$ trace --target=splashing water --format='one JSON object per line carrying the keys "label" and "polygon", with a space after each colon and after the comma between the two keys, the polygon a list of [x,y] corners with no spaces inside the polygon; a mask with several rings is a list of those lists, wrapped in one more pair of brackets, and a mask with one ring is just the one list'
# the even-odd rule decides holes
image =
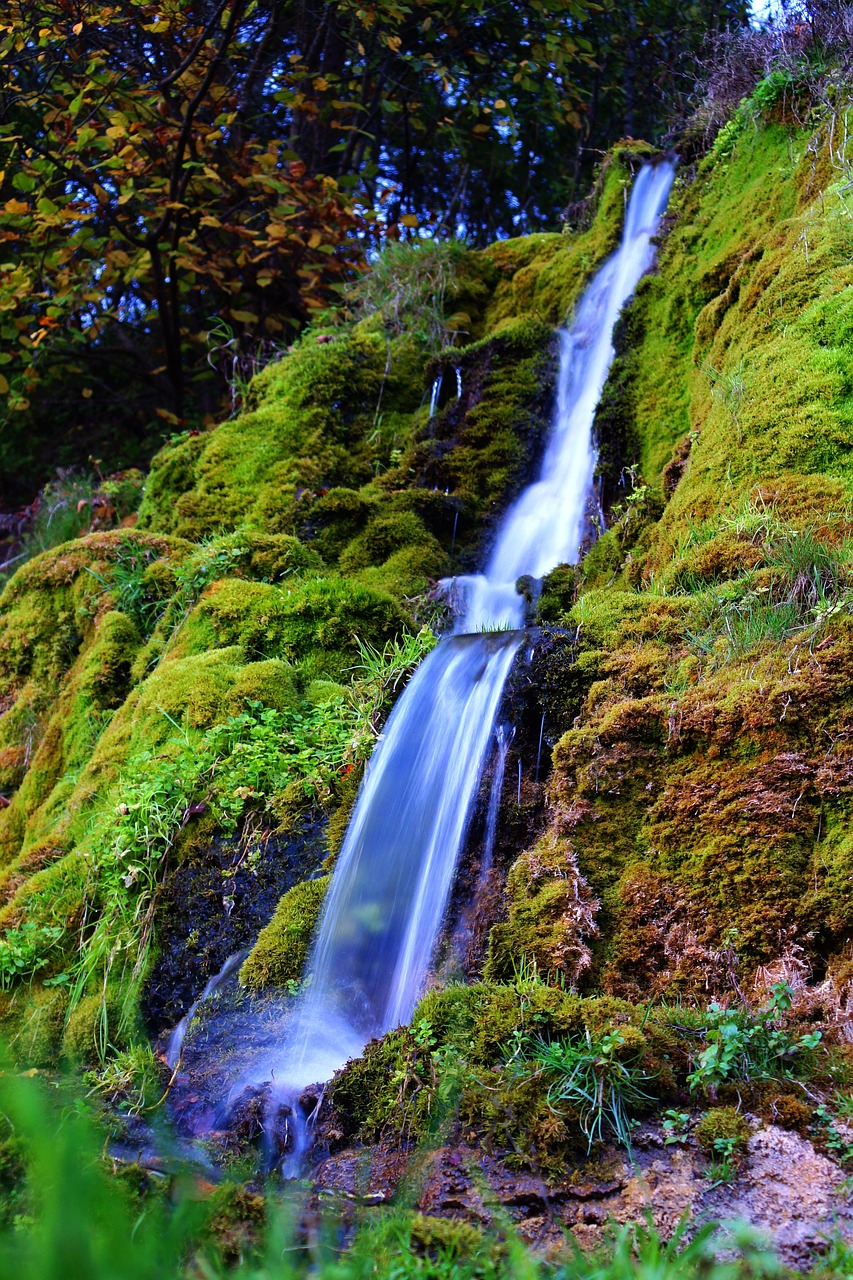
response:
{"label": "splashing water", "polygon": [[[633,187],[621,248],[600,270],[580,301],[573,325],[562,333],[556,416],[538,479],[524,490],[505,516],[484,574],[453,580],[462,601],[455,634],[440,643],[419,668],[396,705],[373,756],[337,864],[308,967],[309,983],[296,1007],[283,1052],[277,1061],[263,1063],[263,1079],[273,1079],[273,1106],[292,1111],[287,1123],[293,1146],[285,1170],[295,1172],[308,1141],[307,1122],[297,1102],[307,1085],[326,1080],[375,1036],[409,1020],[422,990],[442,921],[507,675],[522,638],[523,602],[514,585],[521,575],[541,576],[563,561],[575,561],[595,463],[591,432],[595,410],[613,355],[611,333],[618,313],[653,260],[652,239],[673,181],[673,163],[644,166]],[[434,385],[431,414],[439,391]]]}

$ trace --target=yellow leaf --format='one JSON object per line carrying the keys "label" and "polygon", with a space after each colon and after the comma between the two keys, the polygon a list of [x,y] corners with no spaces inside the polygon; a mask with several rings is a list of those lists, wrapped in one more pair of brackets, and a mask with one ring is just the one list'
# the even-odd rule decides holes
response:
{"label": "yellow leaf", "polygon": [[322,242],[323,236],[317,229],[310,234],[308,243],[308,247],[313,249],[318,247]]}
{"label": "yellow leaf", "polygon": [[495,109],[501,110],[506,108],[506,101],[500,98],[495,101],[494,105]]}
{"label": "yellow leaf", "polygon": [[157,417],[171,425],[178,425],[179,421],[178,417],[170,411],[162,408],[157,408],[155,412]]}
{"label": "yellow leaf", "polygon": [[0,373],[0,395],[4,395],[8,393],[10,388],[8,380]]}
{"label": "yellow leaf", "polygon": [[83,27],[83,23],[82,21],[73,25],[72,30],[75,35],[79,35],[82,31]]}
{"label": "yellow leaf", "polygon": [[329,81],[323,77],[316,77],[312,83],[313,89],[318,92],[325,92],[329,87]]}
{"label": "yellow leaf", "polygon": [[81,394],[84,399],[90,399],[93,395],[93,390],[88,387],[83,387]]}
{"label": "yellow leaf", "polygon": [[419,224],[417,216],[413,214],[406,214],[401,217],[400,220],[401,225],[411,228],[417,227]]}
{"label": "yellow leaf", "polygon": [[13,198],[7,201],[4,206],[6,212],[13,215],[21,215],[29,212],[29,208],[28,204]]}
{"label": "yellow leaf", "polygon": [[230,316],[239,323],[248,324],[254,324],[258,322],[258,316],[251,312],[240,310],[231,310]]}

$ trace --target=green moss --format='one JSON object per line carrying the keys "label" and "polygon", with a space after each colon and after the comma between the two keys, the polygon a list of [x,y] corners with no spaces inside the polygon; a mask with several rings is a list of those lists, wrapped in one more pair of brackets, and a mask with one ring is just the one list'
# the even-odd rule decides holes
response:
{"label": "green moss", "polygon": [[251,1190],[245,1185],[226,1181],[217,1186],[212,1192],[207,1232],[226,1265],[234,1266],[242,1261],[248,1252],[259,1250],[267,1222],[267,1202],[263,1195]]}
{"label": "green moss", "polygon": [[337,702],[347,697],[347,690],[344,685],[327,679],[319,678],[310,682],[305,691],[305,700],[312,706],[321,706],[327,703]]}
{"label": "green moss", "polygon": [[375,504],[367,496],[353,489],[344,487],[334,487],[316,497],[308,492],[301,496],[297,508],[297,525],[302,537],[310,539],[312,545],[329,562],[335,562],[346,546],[361,533],[371,514]]}
{"label": "green moss", "polygon": [[419,1045],[406,1028],[400,1028],[377,1040],[371,1041],[359,1057],[351,1060],[333,1079],[329,1092],[335,1115],[345,1137],[358,1137],[365,1141],[375,1141],[388,1132],[407,1139],[423,1135],[429,1120],[429,1092],[422,1087],[430,1062],[429,1050]]}
{"label": "green moss", "polygon": [[452,503],[431,502],[432,511],[421,501],[420,517],[431,521],[448,551],[452,543],[458,555],[463,546],[470,556],[473,546],[471,520],[496,514],[531,476],[551,419],[551,392],[556,366],[556,346],[552,327],[530,316],[508,322],[499,333],[444,356],[432,369],[455,386],[457,368],[461,379],[462,397],[452,399],[418,434],[412,446],[403,452],[398,465],[382,476],[382,484],[395,489],[411,485],[413,477],[421,488],[450,495]]}
{"label": "green moss", "polygon": [[322,905],[330,877],[326,876],[313,880],[303,881],[287,891],[279,902],[272,919],[262,931],[240,971],[240,982],[251,990],[257,991],[270,987],[284,987],[301,979],[312,936]]}
{"label": "green moss", "polygon": [[487,1254],[490,1247],[482,1230],[471,1223],[415,1213],[411,1221],[410,1232],[410,1245],[416,1253],[443,1260],[469,1260],[479,1254]]}
{"label": "green moss", "polygon": [[420,392],[412,368],[413,354],[403,342],[397,342],[390,372],[385,376],[387,345],[375,326],[363,325],[331,342],[319,343],[309,334],[291,353],[258,376],[252,386],[253,409],[207,434],[168,449],[155,459],[139,518],[139,528],[177,532],[194,540],[245,525],[265,533],[292,533],[297,514],[299,490],[315,491],[343,485],[358,487],[370,479],[377,456],[371,436],[381,392],[385,424],[405,433],[408,415],[417,408]]}
{"label": "green moss", "polygon": [[695,1129],[695,1138],[701,1149],[712,1156],[719,1148],[715,1145],[721,1142],[731,1146],[731,1151],[746,1151],[750,1135],[749,1127],[745,1119],[733,1106],[711,1108],[703,1114]]}
{"label": "green moss", "polygon": [[342,574],[348,575],[367,566],[382,564],[395,552],[403,548],[423,544],[428,538],[423,524],[413,512],[400,512],[387,515],[380,515],[370,521],[363,533],[351,541],[341,554],[339,563]]}
{"label": "green moss", "polygon": [[294,668],[278,659],[269,659],[250,663],[236,671],[227,704],[230,714],[236,714],[243,710],[246,701],[256,701],[280,711],[295,710],[301,702],[294,677]]}
{"label": "green moss", "polygon": [[113,983],[105,993],[98,992],[84,996],[68,1014],[61,1040],[61,1053],[63,1058],[73,1063],[94,1066],[101,1060],[101,1034],[104,1026],[110,1026],[111,1044],[114,1049],[121,1049],[127,1046],[127,1038],[117,1039],[116,1030],[121,1024],[120,1014],[122,1006],[121,994]]}
{"label": "green moss", "polygon": [[279,658],[298,663],[311,678],[325,673],[333,678],[356,660],[358,639],[380,647],[404,626],[404,615],[390,594],[330,576],[300,581],[280,587],[232,578],[213,583],[203,594],[171,644],[167,666],[179,656],[201,655],[223,647],[237,646],[254,659]]}
{"label": "green moss", "polygon": [[0,1030],[4,1043],[15,1062],[30,1067],[57,1067],[65,1017],[68,1005],[68,993],[60,988],[35,983],[28,988],[25,995],[19,990],[14,997],[0,997]]}

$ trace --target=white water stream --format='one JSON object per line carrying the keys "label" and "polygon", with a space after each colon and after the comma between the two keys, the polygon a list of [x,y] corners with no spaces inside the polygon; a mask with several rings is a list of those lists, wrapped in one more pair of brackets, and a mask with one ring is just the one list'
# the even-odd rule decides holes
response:
{"label": "white water stream", "polygon": [[580,301],[573,324],[562,332],[557,409],[539,478],[522,492],[503,520],[485,573],[455,580],[462,603],[455,634],[441,641],[415,674],[395,708],[372,758],[337,865],[308,967],[310,980],[296,1008],[279,1061],[264,1064],[264,1079],[273,1078],[275,1102],[292,1106],[293,1153],[287,1163],[292,1169],[308,1140],[297,1100],[307,1085],[326,1080],[372,1038],[410,1019],[431,963],[504,686],[523,632],[524,605],[514,586],[520,575],[542,576],[561,562],[575,562],[596,458],[591,436],[595,409],[613,356],[612,329],[619,312],[654,259],[652,240],[671,187],[675,166],[668,161],[643,167],[633,187],[621,246],[596,275]]}

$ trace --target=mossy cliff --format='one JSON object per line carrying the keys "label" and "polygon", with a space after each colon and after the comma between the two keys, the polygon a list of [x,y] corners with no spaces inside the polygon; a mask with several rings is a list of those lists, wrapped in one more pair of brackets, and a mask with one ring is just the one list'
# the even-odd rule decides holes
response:
{"label": "mossy cliff", "polygon": [[[578,627],[571,728],[555,743],[547,842],[526,853],[508,878],[508,920],[494,928],[490,965],[504,974],[525,955],[550,968],[562,948],[569,973],[578,947],[592,952],[580,982],[628,997],[732,991],[733,981],[748,984],[757,968],[796,957],[819,979],[828,974],[843,1005],[850,970],[850,675],[853,658],[851,526],[853,411],[850,377],[853,224],[844,189],[849,160],[836,146],[831,118],[792,128],[771,111],[769,120],[727,130],[700,167],[678,178],[656,271],[642,282],[617,334],[617,357],[598,413],[603,479],[613,507],[612,526],[591,550],[575,578],[557,572],[545,583],[542,619]],[[565,706],[553,715],[553,727],[568,724]],[[579,894],[597,909],[579,911]]]}
{"label": "mossy cliff", "polygon": [[[154,459],[135,527],[81,538],[37,557],[16,573],[0,602],[0,1016],[22,1062],[49,1063],[61,1052],[87,1057],[140,1035],[141,999],[154,1034],[176,998],[162,987],[167,971],[184,993],[175,956],[185,946],[188,971],[200,989],[240,938],[214,916],[229,918],[246,871],[287,895],[245,972],[249,986],[297,977],[310,929],[293,932],[293,902],[317,906],[324,849],[313,833],[302,856],[289,855],[284,883],[266,855],[333,816],[328,843],[335,849],[366,756],[401,680],[432,641],[430,587],[439,575],[475,562],[492,522],[531,473],[551,412],[555,336],[589,274],[616,243],[631,173],[648,149],[632,143],[613,154],[603,171],[589,227],[455,255],[445,314],[431,319],[454,333],[444,352],[374,308],[309,333],[253,381],[240,415],[209,432],[179,436]],[[419,267],[414,249],[395,284],[403,298]],[[442,391],[430,418],[430,387],[441,375]],[[274,956],[279,926],[287,935],[286,955]],[[210,894],[211,876],[224,878],[222,894]],[[221,936],[215,947],[199,946],[199,937]]]}
{"label": "mossy cliff", "polygon": [[[617,355],[595,423],[607,524],[579,567],[559,566],[542,585],[536,662],[513,685],[524,722],[510,760],[481,945],[462,985],[428,995],[411,1027],[374,1044],[333,1086],[329,1143],[445,1134],[447,1116],[501,1157],[559,1180],[606,1134],[581,1104],[554,1105],[562,1068],[587,1044],[610,1079],[633,1080],[632,1118],[703,1089],[729,1107],[739,1086],[688,1040],[713,1047],[723,1014],[704,1008],[713,995],[743,1005],[732,1024],[744,1043],[815,1073],[815,1036],[792,1024],[774,983],[797,974],[799,1009],[831,1040],[845,1040],[853,991],[850,810],[853,797],[853,392],[850,379],[853,226],[846,202],[848,161],[828,116],[793,125],[773,105],[740,115],[697,168],[680,172],[656,263],[617,325]],[[618,237],[631,171],[649,148],[629,143],[605,163],[587,227],[454,254],[438,347],[406,320],[421,250],[413,249],[385,309],[361,307],[303,338],[252,382],[242,414],[212,430],[175,439],[155,458],[135,528],[74,541],[25,565],[0,601],[0,783],[6,803],[0,812],[0,1016],[22,1062],[93,1057],[162,1030],[234,950],[252,941],[226,924],[244,904],[258,939],[240,974],[250,993],[298,984],[326,881],[365,762],[396,692],[434,640],[436,578],[480,564],[497,519],[532,473],[551,414],[557,327]],[[542,735],[535,779],[517,772],[523,735]],[[757,1114],[765,1104],[746,1050],[738,1062]],[[680,1003],[680,1024],[647,1004],[661,996]],[[609,1136],[625,1142],[631,1124],[616,1106]]]}

